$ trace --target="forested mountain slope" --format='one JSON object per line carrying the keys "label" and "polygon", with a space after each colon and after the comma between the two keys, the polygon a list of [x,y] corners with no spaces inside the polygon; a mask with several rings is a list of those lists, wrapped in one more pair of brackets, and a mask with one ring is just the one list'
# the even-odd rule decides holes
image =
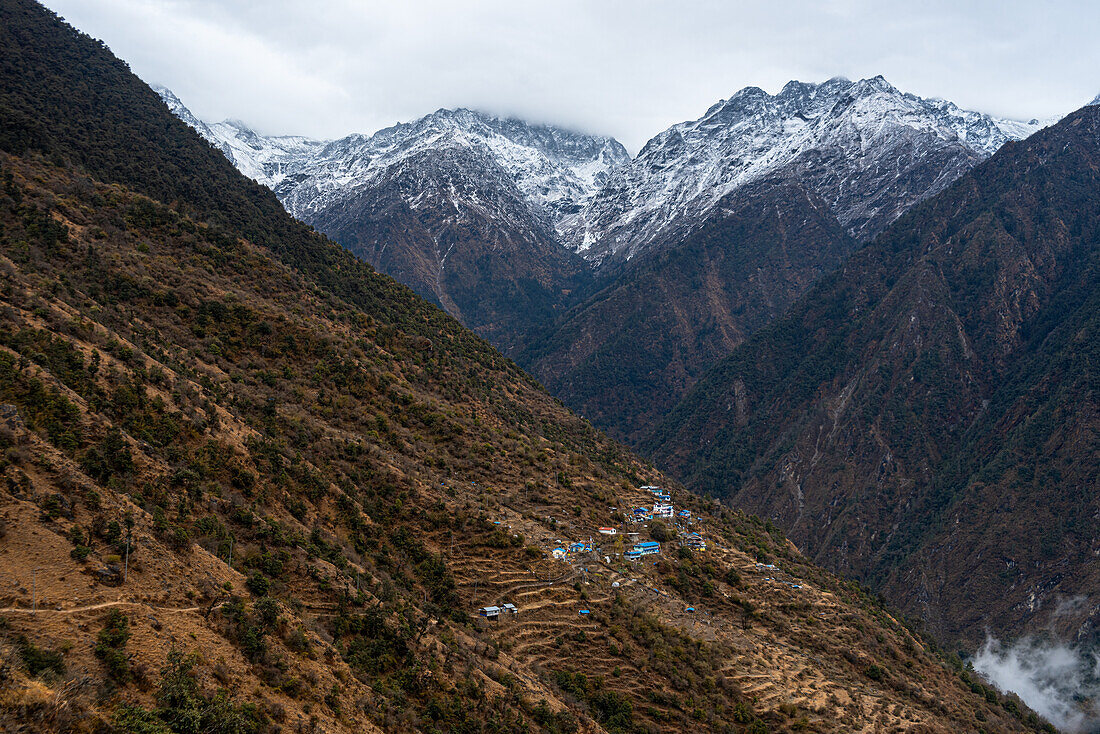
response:
{"label": "forested mountain slope", "polygon": [[813,289],[789,313],[743,345],[702,380],[653,435],[648,445],[659,462],[688,483],[777,521],[809,555],[828,567],[868,580],[944,638],[979,642],[987,626],[1003,633],[1051,626],[1066,635],[1095,635],[1094,605],[1063,603],[1091,596],[1096,587],[1098,488],[1097,337],[1100,323],[1100,108],[1086,107],[1047,130],[1005,148],[941,195],[915,208]]}
{"label": "forested mountain slope", "polygon": [[829,211],[825,202],[797,184],[770,180],[738,191],[712,213],[699,229],[680,242],[675,242],[615,267],[620,270],[605,287],[567,313],[558,323],[516,356],[538,376],[547,389],[618,438],[634,443],[647,433],[707,371],[747,337],[779,315],[819,277],[832,271],[857,245]]}

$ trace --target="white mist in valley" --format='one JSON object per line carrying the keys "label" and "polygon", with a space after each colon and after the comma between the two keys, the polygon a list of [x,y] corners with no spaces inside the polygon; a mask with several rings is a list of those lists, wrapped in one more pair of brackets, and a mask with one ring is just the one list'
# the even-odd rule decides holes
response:
{"label": "white mist in valley", "polygon": [[1032,709],[1049,721],[1061,731],[1073,734],[1093,734],[1100,731],[1100,654],[1074,645],[1032,637],[1023,638],[1009,645],[989,637],[971,661],[974,669],[1001,691],[1015,693]]}

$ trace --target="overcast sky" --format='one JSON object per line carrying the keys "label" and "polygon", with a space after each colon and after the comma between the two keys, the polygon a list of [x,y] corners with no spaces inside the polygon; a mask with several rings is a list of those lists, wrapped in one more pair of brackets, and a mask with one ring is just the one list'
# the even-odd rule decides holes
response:
{"label": "overcast sky", "polygon": [[1093,0],[805,0],[478,0],[45,0],[45,4],[82,30],[104,41],[146,81],[170,87],[203,120],[241,119],[262,133],[337,137],[352,132],[368,132],[445,107],[464,106],[616,136],[634,153],[647,139],[675,122],[699,117],[711,104],[750,84],[774,93],[788,80],[820,81],[836,75],[857,78],[881,74],[904,91],[950,99],[965,107],[1016,118],[1049,117],[1076,109],[1100,93],[1100,3]]}

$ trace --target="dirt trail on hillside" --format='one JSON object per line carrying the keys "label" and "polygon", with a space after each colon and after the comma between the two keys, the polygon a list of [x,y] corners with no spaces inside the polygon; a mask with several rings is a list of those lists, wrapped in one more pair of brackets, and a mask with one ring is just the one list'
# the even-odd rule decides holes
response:
{"label": "dirt trail on hillside", "polygon": [[[0,608],[0,613],[57,614],[71,614],[101,609],[116,606],[140,606],[163,612],[201,612],[206,608],[201,606],[185,607],[161,607],[137,601],[118,601],[105,602],[86,606],[67,609],[45,608],[34,609],[22,607],[12,607]],[[221,607],[220,603],[213,608]]]}

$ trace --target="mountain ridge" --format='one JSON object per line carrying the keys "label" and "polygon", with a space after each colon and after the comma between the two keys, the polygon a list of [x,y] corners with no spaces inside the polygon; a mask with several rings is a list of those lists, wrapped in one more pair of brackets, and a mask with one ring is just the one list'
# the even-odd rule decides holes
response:
{"label": "mountain ridge", "polygon": [[[555,212],[562,241],[598,266],[607,255],[592,245],[605,235],[587,228],[591,218],[605,216],[582,209],[600,208],[599,201],[586,206],[602,187],[622,188],[625,182],[611,180],[616,170],[621,180],[629,169],[650,158],[667,161],[675,148],[686,143],[683,136],[701,130],[708,133],[746,119],[759,127],[778,122],[783,134],[749,131],[765,139],[748,146],[743,137],[733,140],[740,148],[755,147],[758,160],[749,162],[742,171],[716,170],[733,154],[724,150],[708,153],[713,160],[691,175],[674,171],[692,187],[709,190],[707,201],[697,202],[682,194],[664,192],[678,201],[633,205],[625,211],[634,220],[645,209],[674,207],[643,239],[651,239],[694,206],[700,215],[739,187],[783,167],[807,150],[797,145],[786,151],[778,150],[797,128],[821,119],[832,124],[837,120],[822,117],[838,106],[869,99],[881,108],[862,111],[865,116],[882,120],[889,118],[898,126],[925,130],[947,141],[954,140],[981,159],[989,156],[1007,141],[1025,137],[1045,125],[1038,120],[1018,121],[962,109],[948,100],[923,98],[897,90],[881,76],[854,81],[837,76],[819,84],[791,80],[774,96],[757,87],[747,87],[711,106],[701,119],[677,124],[648,141],[633,160],[614,138],[577,134],[549,125],[532,125],[514,118],[501,118],[464,108],[441,109],[408,123],[400,123],[371,134],[355,133],[335,141],[311,141],[306,138],[260,136],[238,124],[221,123],[258,141],[304,140],[316,145],[291,155],[320,155],[319,148],[359,146],[386,148],[384,141],[424,135],[427,130],[435,133],[424,146],[448,144],[443,134],[479,126],[499,132],[509,131],[513,140],[526,138],[529,146],[546,154],[556,147],[529,143],[560,138],[588,151],[573,161],[572,177],[565,174],[537,176],[514,159],[522,156],[497,155],[520,182],[520,188],[536,208]],[[292,214],[306,220],[327,204],[319,184],[292,195],[302,184],[296,183],[280,188],[281,178],[270,175],[252,176],[277,192]],[[167,104],[208,139],[227,150],[225,133],[197,119],[169,89],[159,87]],[[938,191],[956,175],[945,169],[942,181],[934,178],[914,201]],[[342,180],[346,185],[352,177],[367,178],[369,165]],[[853,215],[841,214],[839,218],[849,227]],[[642,245],[627,237],[632,242],[629,257]],[[611,222],[602,229],[615,229],[624,223]],[[247,170],[256,171],[257,165],[242,162]],[[818,150],[824,147],[820,139],[810,148]],[[850,230],[858,239],[862,226]],[[551,192],[539,198],[539,190]],[[636,182],[630,188],[645,188]],[[464,141],[473,147],[478,141]]]}
{"label": "mountain ridge", "polygon": [[674,126],[658,136],[572,220],[603,218],[597,228],[616,241],[603,250],[591,242],[585,254],[603,273],[591,293],[517,355],[558,396],[619,438],[635,444],[688,391],[699,377],[756,330],[784,312],[817,278],[830,272],[871,235],[913,205],[943,189],[1008,139],[1040,124],[1012,124],[960,109],[948,102],[901,93],[880,77],[852,82],[838,77],[821,84],[790,82],[776,96],[752,87],[712,106],[701,119]]}
{"label": "mountain ridge", "polygon": [[[1000,121],[988,115],[962,110],[949,101],[925,99],[899,91],[880,76],[853,82],[838,76],[819,84],[790,81],[774,96],[757,87],[748,87],[712,106],[702,118],[673,126],[650,140],[601,195],[566,223],[571,245],[596,262],[608,257],[632,257],[683,219],[689,224],[742,185],[775,174],[802,179],[833,205],[839,219],[856,239],[868,239],[907,206],[940,190],[977,161],[989,156],[1007,140],[1025,136],[1039,127],[1037,122]],[[891,181],[865,181],[868,168],[883,167],[882,162],[861,160],[868,150],[883,161],[909,157],[906,147],[919,146],[922,155],[939,155],[944,159],[933,165],[936,175],[913,182],[914,190],[905,195],[883,215],[864,211],[905,176],[905,167],[928,167],[926,160],[894,165]],[[810,151],[847,171],[845,180],[857,188],[878,187],[883,193],[863,191],[847,203],[828,175],[812,170],[823,162],[805,159]],[[832,150],[847,151],[843,156],[820,152]]]}
{"label": "mountain ridge", "polygon": [[[529,367],[565,401],[623,439],[635,440],[651,420],[685,393],[708,366],[789,305],[817,277],[831,270],[854,248],[912,204],[940,190],[1010,138],[1029,132],[1040,124],[1004,121],[898,91],[881,77],[852,82],[838,77],[819,84],[791,81],[775,96],[751,86],[712,106],[702,118],[671,127],[648,142],[632,161],[621,153],[582,189],[561,184],[565,177],[521,175],[513,156],[500,156],[453,127],[485,124],[477,113],[444,111],[374,134],[378,139],[401,138],[415,152],[371,181],[357,184],[352,173],[338,186],[334,173],[324,174],[334,192],[311,201],[316,188],[291,177],[274,188],[286,207],[384,271],[415,288]],[[809,202],[825,202],[825,214],[848,232],[842,237],[827,223],[828,238],[804,254],[795,252],[799,228],[816,231],[822,209]],[[774,212],[787,211],[788,220],[752,216],[756,229],[735,223],[731,214],[752,203],[768,207],[759,192],[775,192]],[[530,190],[541,186],[553,192],[542,197],[560,204],[550,212]],[[317,169],[331,167],[341,156],[317,153]],[[677,271],[665,273],[653,265],[675,261]],[[809,219],[801,224],[792,212],[806,206]],[[758,302],[745,300],[756,287]]]}
{"label": "mountain ridge", "polygon": [[[340,185],[361,185],[404,158],[431,148],[464,147],[488,153],[517,179],[517,187],[532,205],[553,220],[558,208],[570,208],[590,197],[605,179],[608,171],[630,159],[624,147],[613,138],[579,133],[551,125],[531,124],[515,118],[503,118],[468,108],[442,108],[410,122],[400,122],[369,134],[355,133],[333,140],[318,140],[297,136],[262,136],[240,121],[225,120],[218,124],[199,121],[168,87],[155,87],[172,111],[222,150],[233,150],[230,140],[242,137],[258,153],[266,153],[265,147],[275,148],[275,156],[240,162],[246,175],[277,192],[291,214],[305,221],[329,203],[327,198]],[[280,141],[301,141],[306,144],[296,150],[288,150]]]}
{"label": "mountain ridge", "polygon": [[[410,123],[400,123],[369,135],[355,134],[333,141],[261,136],[231,123],[205,125],[197,131],[229,154],[240,170],[272,188],[291,214],[319,229],[387,274],[393,275],[508,352],[566,309],[593,279],[583,260],[560,245],[557,227],[560,218],[589,198],[611,170],[628,159],[625,149],[612,138],[582,135],[550,126],[532,125],[461,108],[439,110]],[[170,108],[177,107],[174,94],[161,92]],[[183,107],[182,120],[195,118]]]}

